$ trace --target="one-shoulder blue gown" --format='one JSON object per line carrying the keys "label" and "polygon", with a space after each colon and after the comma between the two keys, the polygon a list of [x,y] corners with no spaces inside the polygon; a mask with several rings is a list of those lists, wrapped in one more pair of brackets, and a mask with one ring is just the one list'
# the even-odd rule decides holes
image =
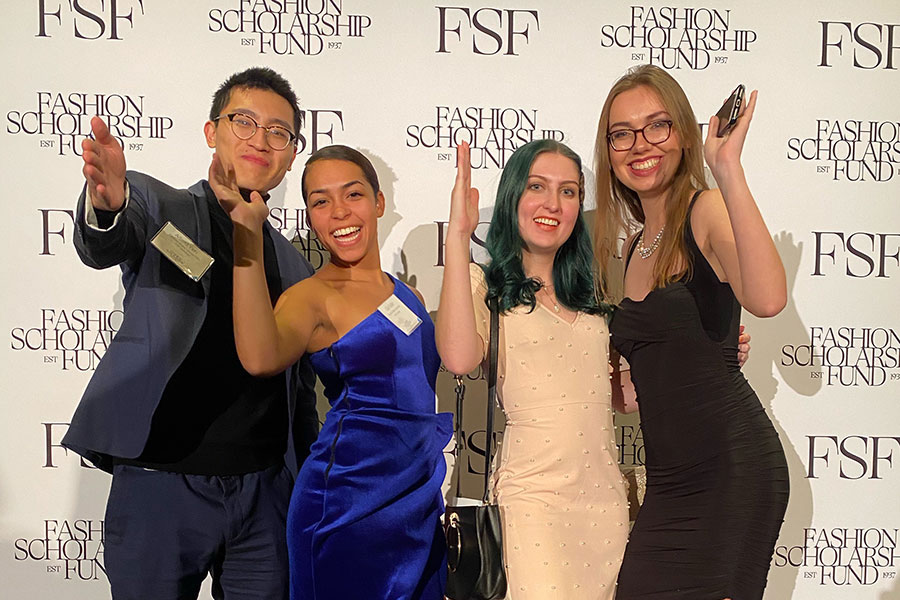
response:
{"label": "one-shoulder blue gown", "polygon": [[439,522],[443,507],[441,487],[446,471],[442,452],[452,434],[452,414],[435,414],[435,383],[440,361],[435,346],[433,325],[423,305],[409,288],[392,277],[395,295],[423,321],[409,336],[377,310],[330,346],[310,356],[331,405],[324,424],[297,478],[289,508],[287,527],[292,600],[442,600],[446,575],[445,544]]}

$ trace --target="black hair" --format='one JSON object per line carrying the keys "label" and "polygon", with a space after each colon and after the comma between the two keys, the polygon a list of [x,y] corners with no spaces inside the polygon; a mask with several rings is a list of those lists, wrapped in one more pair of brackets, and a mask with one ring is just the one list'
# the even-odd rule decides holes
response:
{"label": "black hair", "polygon": [[214,95],[209,117],[211,121],[221,116],[221,113],[230,100],[232,89],[237,88],[269,90],[283,97],[291,106],[293,113],[294,134],[298,136],[303,122],[303,117],[299,107],[297,96],[288,81],[272,69],[265,67],[253,67],[233,74],[221,84]]}

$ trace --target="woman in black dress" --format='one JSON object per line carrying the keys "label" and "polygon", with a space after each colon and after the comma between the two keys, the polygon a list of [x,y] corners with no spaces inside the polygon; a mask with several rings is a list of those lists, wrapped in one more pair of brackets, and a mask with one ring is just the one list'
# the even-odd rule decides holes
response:
{"label": "woman in black dress", "polygon": [[[789,483],[785,457],[775,429],[735,360],[741,306],[760,318],[776,315],[787,302],[784,268],[746,182],[739,157],[757,100],[753,91],[732,131],[717,138],[718,119],[712,116],[705,145],[688,99],[676,81],[658,67],[640,66],[622,77],[611,89],[599,121],[596,150],[598,186],[598,259],[606,265],[618,231],[638,223],[641,229],[627,239],[623,251],[626,263],[623,299],[610,324],[613,345],[628,362],[639,404],[646,453],[647,491],[628,543],[619,577],[618,600],[644,599],[741,600],[762,598],[769,564],[787,504]],[[706,189],[703,167],[703,155],[720,189]]]}

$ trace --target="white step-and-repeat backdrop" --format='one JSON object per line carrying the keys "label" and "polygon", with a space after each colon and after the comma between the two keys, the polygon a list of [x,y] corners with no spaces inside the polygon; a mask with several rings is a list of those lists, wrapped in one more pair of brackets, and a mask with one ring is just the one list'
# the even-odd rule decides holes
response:
{"label": "white step-and-repeat backdrop", "polygon": [[[229,74],[255,64],[270,66],[290,79],[306,115],[298,162],[324,144],[344,143],[364,150],[378,169],[389,205],[380,227],[383,267],[418,287],[432,312],[437,306],[442,267],[442,239],[454,171],[454,144],[472,143],[475,184],[481,189],[486,223],[501,168],[515,147],[534,138],[551,137],[567,142],[590,163],[599,110],[611,83],[630,66],[647,62],[665,67],[683,84],[701,120],[712,114],[738,82],[761,92],[745,153],[746,172],[787,269],[791,301],[780,315],[769,320],[744,319],[753,337],[753,352],[745,370],[782,437],[791,471],[791,501],[773,562],[766,599],[900,599],[900,336],[897,315],[900,275],[900,108],[900,5],[894,0],[843,2],[757,0],[753,2],[472,0],[395,2],[384,0],[17,0],[4,6],[1,179],[6,195],[0,207],[2,390],[0,450],[0,577],[6,598],[108,598],[103,565],[103,514],[110,478],[59,446],[80,394],[122,319],[122,289],[115,269],[99,273],[81,265],[72,247],[73,207],[82,183],[80,145],[94,113],[106,118],[124,147],[129,166],[184,188],[205,176],[211,155],[201,136],[213,91]],[[270,200],[271,222],[288,238],[306,238],[297,167]],[[642,463],[642,445],[638,423],[622,419],[617,429],[623,466]],[[484,449],[484,433],[472,426],[464,467]],[[452,410],[451,382],[442,374],[440,407]],[[314,242],[299,243],[314,263],[323,259]]]}

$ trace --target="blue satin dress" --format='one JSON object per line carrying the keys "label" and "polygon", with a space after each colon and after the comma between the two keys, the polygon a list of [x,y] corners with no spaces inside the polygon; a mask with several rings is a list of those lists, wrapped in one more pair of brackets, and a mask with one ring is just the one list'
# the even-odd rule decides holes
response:
{"label": "blue satin dress", "polygon": [[423,305],[409,288],[392,277],[395,295],[423,321],[409,336],[377,310],[330,346],[311,355],[312,364],[323,384],[331,406],[320,433],[299,473],[290,503],[287,526],[292,600],[442,600],[446,576],[446,548],[439,520],[443,507],[441,488],[446,468],[442,452],[452,433],[452,414],[435,414],[435,382],[440,363],[435,345],[433,324]]}

